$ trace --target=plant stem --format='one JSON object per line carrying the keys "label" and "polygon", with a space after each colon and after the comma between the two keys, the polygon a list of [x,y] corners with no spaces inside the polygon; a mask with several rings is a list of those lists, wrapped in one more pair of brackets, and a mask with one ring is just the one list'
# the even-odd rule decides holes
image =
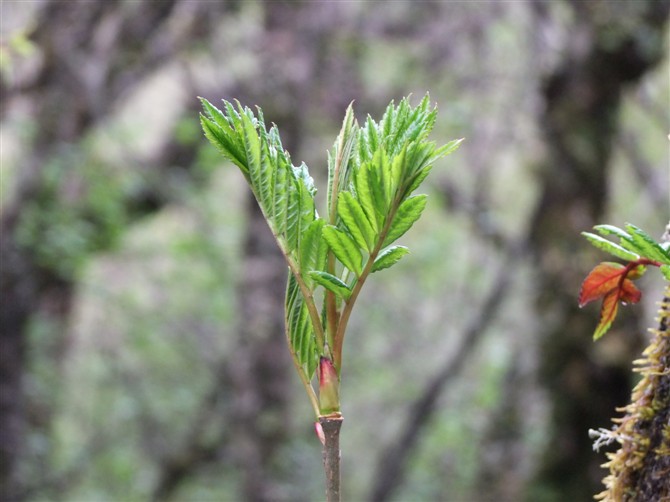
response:
{"label": "plant stem", "polygon": [[334,362],[339,374],[341,372],[342,362],[342,353],[344,338],[349,319],[356,301],[364,283],[371,271],[375,260],[381,250],[396,213],[399,202],[397,196],[394,200],[392,208],[386,218],[386,221],[382,230],[379,235],[378,240],[374,248],[369,255],[368,260],[360,276],[356,282],[349,298],[346,302],[341,315],[337,324],[337,330],[334,337],[334,348],[333,352]]}
{"label": "plant stem", "polygon": [[323,457],[324,469],[326,477],[326,498],[327,502],[340,502],[341,497],[340,490],[340,453],[339,440],[341,427],[344,417],[338,412],[336,413],[318,417],[323,431],[325,439],[323,447]]}

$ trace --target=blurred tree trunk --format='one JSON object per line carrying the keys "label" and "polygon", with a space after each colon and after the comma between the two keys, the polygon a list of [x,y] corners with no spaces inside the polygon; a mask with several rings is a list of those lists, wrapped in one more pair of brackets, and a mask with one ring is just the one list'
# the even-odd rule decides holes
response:
{"label": "blurred tree trunk", "polygon": [[243,478],[243,491],[245,500],[254,501],[276,500],[282,467],[280,449],[287,436],[289,419],[291,363],[287,353],[284,329],[284,294],[286,279],[286,268],[284,260],[256,202],[250,194],[248,202],[248,219],[242,267],[244,276],[239,287],[240,323],[240,335],[231,367],[235,396],[233,409],[236,452]]}
{"label": "blurred tree trunk", "polygon": [[[43,196],[46,182],[45,171],[50,162],[62,155],[64,150],[82,140],[91,128],[107,118],[121,96],[192,41],[208,34],[214,26],[211,22],[213,10],[210,5],[180,0],[135,3],[113,2],[91,2],[77,0],[69,2],[49,1],[40,6],[30,36],[43,55],[33,70],[12,84],[2,81],[3,105],[0,109],[0,117],[6,118],[15,100],[28,107],[35,120],[35,131],[23,162],[16,192],[4,207],[0,227],[0,291],[2,299],[0,314],[0,491],[3,501],[20,500],[24,488],[18,470],[25,452],[24,436],[27,428],[24,383],[28,348],[26,337],[30,322],[36,315],[45,315],[61,328],[67,323],[76,277],[39,258],[37,250],[19,241],[18,235],[26,210],[49,213],[61,202],[71,204],[76,193],[67,183],[77,166],[68,165],[68,176],[55,181],[60,185],[47,201]],[[165,202],[158,186],[149,187],[118,203],[126,206],[129,215],[135,217],[154,211]],[[104,243],[104,222],[91,221],[86,205],[82,202],[77,217],[92,228],[91,240]]]}
{"label": "blurred tree trunk", "polygon": [[[637,82],[660,61],[663,55],[663,37],[670,7],[668,0],[642,0],[634,2],[565,1],[574,16],[574,25],[565,59],[543,82],[542,93],[545,109],[540,121],[545,136],[546,158],[540,166],[541,195],[533,216],[529,236],[539,271],[537,311],[544,327],[541,340],[540,377],[552,406],[550,437],[530,498],[535,501],[541,492],[547,500],[587,500],[600,490],[599,482],[605,472],[598,467],[603,458],[592,453],[588,429],[608,425],[616,407],[626,404],[630,386],[630,360],[635,357],[639,343],[633,335],[642,331],[630,317],[627,327],[621,322],[614,328],[627,330],[626,345],[614,359],[596,361],[596,350],[590,335],[594,328],[594,318],[577,309],[575,287],[597,260],[579,233],[601,222],[607,202],[607,189],[613,137],[616,133],[622,94],[626,87]],[[538,11],[542,15],[548,4],[537,2]]]}

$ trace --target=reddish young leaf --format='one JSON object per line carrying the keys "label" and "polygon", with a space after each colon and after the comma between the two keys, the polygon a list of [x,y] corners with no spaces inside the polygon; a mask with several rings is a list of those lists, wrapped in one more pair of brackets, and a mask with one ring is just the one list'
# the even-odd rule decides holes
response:
{"label": "reddish young leaf", "polygon": [[582,284],[579,297],[579,306],[582,307],[592,301],[602,298],[610,292],[618,287],[622,275],[628,269],[621,264],[610,262],[603,262],[596,266],[588,275]]}
{"label": "reddish young leaf", "polygon": [[617,290],[613,290],[605,295],[601,309],[600,319],[593,336],[594,340],[596,340],[603,336],[610,328],[616,316],[618,309],[619,294]]}
{"label": "reddish young leaf", "polygon": [[582,307],[592,301],[602,298],[603,302],[600,314],[600,319],[594,334],[594,340],[600,338],[609,330],[618,311],[618,304],[637,303],[641,297],[641,293],[631,280],[640,277],[645,269],[645,265],[632,262],[625,266],[617,263],[603,262],[596,266],[587,276],[582,285],[579,297],[579,305]]}
{"label": "reddish young leaf", "polygon": [[623,282],[621,287],[619,291],[619,300],[625,304],[634,304],[639,302],[641,298],[641,291],[636,287],[632,281],[626,278]]}

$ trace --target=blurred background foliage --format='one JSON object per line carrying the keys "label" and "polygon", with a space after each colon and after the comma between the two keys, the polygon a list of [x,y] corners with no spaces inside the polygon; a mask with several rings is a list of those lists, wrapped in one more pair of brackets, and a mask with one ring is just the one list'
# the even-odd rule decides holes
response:
{"label": "blurred background foliage", "polygon": [[262,106],[267,121],[276,123],[295,164],[305,160],[321,187],[325,180],[326,156],[351,100],[361,122],[368,112],[377,118],[391,99],[428,92],[440,110],[434,136],[440,142],[465,136],[461,150],[436,165],[428,181],[429,205],[421,221],[403,239],[413,253],[401,265],[369,282],[354,316],[345,348],[343,459],[344,499],[383,501],[588,500],[598,489],[604,457],[591,451],[587,428],[608,427],[615,406],[625,405],[634,378],[628,370],[653,319],[660,278],[644,277],[645,302],[595,347],[590,341],[597,310],[576,311],[579,282],[600,257],[578,234],[595,224],[632,222],[659,236],[668,220],[669,61],[666,0],[524,2],[300,1],[4,1],[0,7],[2,279],[2,327],[0,373],[0,488],[6,501],[159,501],[321,500],[320,446],[313,433],[310,411],[283,344],[282,316],[285,269],[238,172],[204,141],[198,125],[196,96]]}

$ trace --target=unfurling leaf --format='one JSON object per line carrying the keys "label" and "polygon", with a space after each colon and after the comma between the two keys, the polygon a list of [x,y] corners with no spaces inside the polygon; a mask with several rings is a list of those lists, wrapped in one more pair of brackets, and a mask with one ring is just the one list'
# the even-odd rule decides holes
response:
{"label": "unfurling leaf", "polygon": [[633,284],[632,280],[641,276],[647,268],[642,264],[632,262],[625,266],[617,263],[603,262],[596,266],[588,275],[582,284],[579,297],[579,306],[582,307],[591,302],[602,298],[603,302],[600,315],[600,320],[594,333],[594,339],[598,339],[608,331],[617,313],[619,300],[624,304],[640,302],[641,294],[640,290]]}
{"label": "unfurling leaf", "polygon": [[582,307],[591,302],[602,298],[608,293],[616,288],[626,268],[621,264],[609,262],[603,262],[596,266],[588,275],[582,284],[579,297],[579,306]]}

